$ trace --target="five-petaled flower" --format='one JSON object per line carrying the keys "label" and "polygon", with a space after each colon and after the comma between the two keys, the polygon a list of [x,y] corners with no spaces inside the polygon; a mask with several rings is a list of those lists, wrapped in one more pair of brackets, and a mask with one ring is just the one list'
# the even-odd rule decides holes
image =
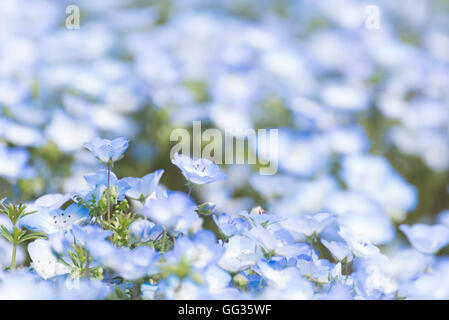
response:
{"label": "five-petaled flower", "polygon": [[109,165],[121,159],[124,153],[127,149],[129,144],[128,140],[122,137],[113,140],[103,139],[96,137],[90,142],[83,145],[96,156],[99,161],[107,165]]}
{"label": "five-petaled flower", "polygon": [[190,183],[197,184],[206,184],[211,183],[217,181],[221,181],[226,179],[226,174],[220,170],[219,166],[207,159],[202,158],[195,161],[186,155],[175,153],[172,163],[176,165],[182,172],[185,177]]}

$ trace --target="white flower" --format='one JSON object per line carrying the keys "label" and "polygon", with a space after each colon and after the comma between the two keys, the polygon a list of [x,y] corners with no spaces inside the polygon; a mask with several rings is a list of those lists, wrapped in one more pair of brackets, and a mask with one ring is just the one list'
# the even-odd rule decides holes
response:
{"label": "white flower", "polygon": [[234,236],[224,245],[226,250],[218,263],[220,267],[231,272],[237,272],[245,269],[251,266],[256,264],[263,256],[259,249],[257,251],[257,245],[255,241],[245,236]]}
{"label": "white flower", "polygon": [[57,260],[56,256],[51,251],[50,243],[46,240],[38,239],[28,244],[28,251],[32,261],[32,265],[37,273],[44,279],[48,279],[53,277],[59,275],[65,274],[70,272],[70,268],[65,265]]}

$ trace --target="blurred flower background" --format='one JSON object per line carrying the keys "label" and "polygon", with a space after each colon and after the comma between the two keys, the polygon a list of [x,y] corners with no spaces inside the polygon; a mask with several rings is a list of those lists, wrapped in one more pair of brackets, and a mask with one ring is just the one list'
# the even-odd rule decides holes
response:
{"label": "blurred flower background", "polygon": [[[375,0],[368,2],[353,0],[160,0],[69,0],[1,0],[0,5],[0,198],[29,201],[48,193],[66,193],[88,188],[83,176],[102,167],[82,146],[97,136],[110,139],[122,136],[130,140],[128,154],[113,170],[119,176],[141,177],[158,169],[166,170],[160,182],[169,189],[187,192],[181,172],[170,163],[170,134],[175,127],[191,129],[193,120],[201,120],[204,128],[275,128],[279,129],[279,169],[277,175],[261,176],[256,165],[231,165],[224,167],[228,180],[195,188],[192,194],[197,200],[215,202],[218,211],[233,214],[257,206],[281,216],[297,217],[324,211],[336,214],[342,226],[365,237],[386,252],[391,252],[408,243],[398,225],[420,223],[449,225],[449,2],[442,0]],[[66,29],[66,7],[74,4],[80,8],[80,29]],[[367,28],[367,5],[378,5],[380,15],[379,28]],[[207,218],[206,227],[216,231],[213,219]],[[446,247],[439,254],[449,253]]]}

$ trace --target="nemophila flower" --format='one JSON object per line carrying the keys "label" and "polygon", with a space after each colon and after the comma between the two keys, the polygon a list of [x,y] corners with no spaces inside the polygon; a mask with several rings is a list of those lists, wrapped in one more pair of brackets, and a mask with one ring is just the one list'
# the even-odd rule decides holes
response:
{"label": "nemophila flower", "polygon": [[375,258],[373,259],[382,258],[386,258],[380,252],[380,251],[376,246],[372,244],[366,239],[358,235],[354,234],[345,228],[344,227],[340,227],[338,234],[344,239],[354,255],[358,257],[365,258]]}
{"label": "nemophila flower", "polygon": [[49,241],[41,239],[38,239],[28,244],[28,252],[32,261],[32,266],[34,269],[42,278],[47,279],[60,275],[70,273],[70,268],[64,264],[58,261],[57,257],[52,253]]}
{"label": "nemophila flower", "polygon": [[126,191],[126,196],[132,199],[137,200],[141,200],[142,202],[156,192],[156,188],[165,170],[158,170],[154,172],[149,174],[148,174],[141,178],[136,178],[130,177],[124,178],[121,180],[129,185],[130,189]]}
{"label": "nemophila flower", "polygon": [[258,247],[257,243],[252,239],[245,236],[232,236],[228,242],[224,244],[225,252],[217,264],[222,268],[231,272],[235,272],[242,271],[254,265],[263,257],[263,253]]}
{"label": "nemophila flower", "polygon": [[66,279],[56,279],[55,284],[55,295],[57,299],[64,300],[92,300],[105,299],[111,294],[112,288],[108,283],[95,279],[90,278],[86,279],[73,278],[73,279],[68,278]]}
{"label": "nemophila flower", "polygon": [[410,299],[429,300],[429,299],[440,300],[445,300],[449,299],[449,288],[448,284],[449,266],[447,259],[443,259],[436,263],[432,267],[432,272],[421,273],[411,281],[407,281],[403,283],[400,289],[400,294]]}
{"label": "nemophila flower", "polygon": [[382,270],[396,279],[400,281],[406,281],[409,279],[415,278],[417,275],[424,271],[435,263],[437,259],[434,255],[424,254],[412,248],[407,248],[402,250],[395,252],[388,256],[388,260],[383,263],[378,264]]}
{"label": "nemophila flower", "polygon": [[30,174],[30,169],[28,166],[28,162],[30,157],[28,152],[24,149],[13,148],[9,148],[4,145],[0,143],[0,177],[3,177],[12,181],[15,181],[19,178],[26,177],[29,172]]}
{"label": "nemophila flower", "polygon": [[288,218],[280,222],[283,227],[291,232],[296,233],[301,233],[308,237],[314,235],[318,235],[330,224],[334,222],[336,218],[335,215],[328,213],[318,213],[312,216],[307,216],[295,218]]}
{"label": "nemophila flower", "polygon": [[0,273],[0,299],[5,300],[41,300],[58,299],[52,283],[47,281],[43,281],[38,275],[21,270],[12,273],[10,272],[4,272]]}
{"label": "nemophila flower", "polygon": [[155,300],[158,298],[160,298],[161,294],[159,285],[152,284],[148,283],[143,283],[140,288],[142,293],[142,296],[144,299]]}
{"label": "nemophila flower", "polygon": [[214,264],[213,264],[208,267],[204,273],[204,277],[205,283],[211,296],[215,297],[218,299],[239,299],[241,296],[240,292],[235,288],[231,287],[232,282],[232,278],[230,274]]}
{"label": "nemophila flower", "polygon": [[208,230],[202,230],[190,238],[186,236],[181,237],[176,240],[173,250],[166,254],[166,262],[169,264],[176,264],[182,261],[194,269],[202,270],[211,264],[217,262],[223,254],[224,250],[217,242],[214,234]]}
{"label": "nemophila flower", "polygon": [[181,192],[174,192],[169,194],[167,198],[162,198],[151,201],[145,205],[142,211],[143,215],[166,228],[171,232],[179,232],[186,233],[193,228],[197,228],[197,224],[202,222],[195,210],[197,208],[189,196]]}
{"label": "nemophila flower", "polygon": [[416,224],[412,226],[406,225],[402,225],[398,228],[406,235],[408,239],[415,249],[421,252],[429,254],[433,254],[437,252],[442,248],[449,244],[449,228],[443,225],[432,225]]}
{"label": "nemophila flower", "polygon": [[37,203],[36,208],[37,212],[26,216],[20,220],[20,225],[31,230],[41,231],[50,234],[63,230],[66,231],[70,229],[73,224],[79,224],[89,220],[90,218],[88,209],[84,207],[74,203],[70,205],[65,209],[60,209],[60,203],[56,202],[55,206],[46,207],[42,207]]}
{"label": "nemophila flower", "polygon": [[342,225],[352,232],[362,234],[367,239],[374,244],[382,244],[390,242],[395,237],[395,230],[390,218],[382,212],[378,212],[367,214],[351,212],[338,217],[341,226]]}
{"label": "nemophila flower", "polygon": [[320,137],[316,136],[304,136],[292,130],[280,129],[278,143],[258,143],[258,152],[265,158],[271,160],[271,163],[276,163],[279,158],[279,168],[291,174],[302,177],[309,177],[321,170],[327,165],[329,155],[329,151]]}
{"label": "nemophila flower", "polygon": [[128,280],[135,280],[148,275],[155,275],[158,271],[158,266],[157,264],[160,258],[159,254],[153,249],[147,246],[143,246],[132,249],[125,247],[118,248],[108,241],[100,240],[92,240],[85,243],[86,247],[94,258],[99,264],[116,272],[120,276]]}
{"label": "nemophila flower", "polygon": [[207,289],[197,282],[189,277],[181,278],[171,275],[161,283],[161,289],[164,293],[165,299],[172,300],[186,300],[190,299],[195,300],[205,300],[210,299],[210,295]]}
{"label": "nemophila flower", "polygon": [[389,275],[383,272],[377,265],[373,264],[366,265],[362,264],[360,267],[356,267],[356,271],[353,276],[354,276],[359,292],[364,296],[371,299],[378,299],[382,297],[389,299],[394,299],[394,294],[398,289],[398,284],[396,280]]}
{"label": "nemophila flower", "polygon": [[278,270],[271,268],[266,262],[260,261],[257,265],[260,273],[268,282],[270,286],[265,290],[263,296],[266,300],[267,298],[280,299],[286,299],[303,300],[312,298],[313,294],[313,288],[309,281],[303,278],[298,269],[294,267],[289,267],[284,269]]}
{"label": "nemophila flower", "polygon": [[414,209],[417,202],[417,190],[398,174],[385,159],[379,156],[365,155],[346,156],[343,160],[341,174],[344,181],[350,190],[361,192],[373,199],[382,205],[387,214],[394,218],[399,219],[403,217],[405,213]]}
{"label": "nemophila flower", "polygon": [[309,246],[303,243],[296,243],[290,233],[286,230],[278,226],[273,225],[266,228],[259,226],[255,226],[244,234],[253,239],[263,250],[267,254],[272,255],[274,254],[287,257],[294,257],[305,253],[310,251]]}
{"label": "nemophila flower", "polygon": [[89,143],[85,143],[84,146],[86,148],[94,154],[100,162],[108,165],[115,162],[119,160],[123,157],[124,152],[127,150],[129,141],[123,137],[112,140],[103,139],[96,137]]}
{"label": "nemophila flower", "polygon": [[129,227],[129,231],[130,230],[132,235],[136,237],[140,242],[154,241],[160,238],[163,232],[163,227],[160,225],[154,223],[145,219],[144,219],[133,222]]}
{"label": "nemophila flower", "polygon": [[326,200],[339,188],[333,178],[328,176],[324,176],[312,181],[297,181],[297,184],[290,191],[290,192],[283,197],[279,197],[272,199],[269,203],[269,210],[285,217],[296,217],[308,215],[312,215],[323,210],[326,204]]}
{"label": "nemophila flower", "polygon": [[[108,170],[100,170],[95,173],[88,174],[84,177],[89,187],[89,190],[80,193],[85,201],[90,201],[94,199],[94,197],[97,202],[101,198],[107,189],[108,183]],[[123,179],[119,180],[116,175],[112,172],[110,172],[109,179],[109,185],[111,188],[115,188],[117,200],[121,201],[125,198],[126,192],[132,187]]]}
{"label": "nemophila flower", "polygon": [[249,225],[247,221],[242,218],[233,218],[228,215],[229,214],[223,213],[217,216],[213,215],[213,218],[218,227],[223,234],[224,236],[228,237],[240,234],[245,230],[248,229]]}
{"label": "nemophila flower", "polygon": [[351,250],[348,249],[347,245],[341,242],[332,241],[328,241],[324,239],[321,239],[321,243],[327,248],[338,261],[342,261],[351,262],[353,258]]}
{"label": "nemophila flower", "polygon": [[226,180],[226,174],[220,170],[218,166],[211,161],[207,159],[199,159],[195,161],[186,155],[175,153],[172,163],[176,165],[182,172],[186,179],[190,182],[194,184],[207,184],[216,181]]}
{"label": "nemophila flower", "polygon": [[324,259],[320,259],[314,250],[311,255],[312,260],[302,258],[305,256],[298,257],[296,267],[304,277],[310,278],[320,283],[324,284],[330,282],[332,278],[332,272],[334,271],[335,265]]}
{"label": "nemophila flower", "polygon": [[72,233],[75,244],[85,246],[87,242],[92,242],[104,240],[109,237],[114,233],[109,230],[105,230],[100,227],[96,225],[88,225],[84,226],[74,225],[72,226],[71,235]]}
{"label": "nemophila flower", "polygon": [[246,211],[242,211],[237,214],[243,218],[251,224],[249,225],[258,226],[263,226],[265,227],[280,221],[282,218],[276,215],[268,213],[264,211],[260,208],[255,209],[257,210],[251,210],[250,212]]}
{"label": "nemophila flower", "polygon": [[335,213],[338,217],[338,222],[353,232],[362,234],[374,244],[388,243],[395,237],[395,231],[391,219],[385,212],[383,206],[366,194],[359,192],[339,191],[333,193],[328,197],[326,207],[329,211]]}
{"label": "nemophila flower", "polygon": [[95,133],[95,129],[92,124],[82,119],[71,116],[60,110],[53,112],[53,114],[50,122],[46,127],[45,131],[47,138],[55,143],[59,150],[66,153],[69,153],[82,148],[84,142],[93,138]]}

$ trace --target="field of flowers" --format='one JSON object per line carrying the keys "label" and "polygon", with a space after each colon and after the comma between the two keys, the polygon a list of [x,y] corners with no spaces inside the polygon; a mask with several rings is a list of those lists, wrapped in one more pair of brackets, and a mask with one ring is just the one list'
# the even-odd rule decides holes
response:
{"label": "field of flowers", "polygon": [[[439,0],[196,0],[0,0],[0,299],[449,299],[449,1]],[[198,148],[209,146],[205,132],[233,132],[231,140],[244,146],[228,161],[217,161],[217,151],[202,157],[174,151],[173,131],[182,130],[195,138],[195,124],[200,122],[203,135]],[[271,129],[276,139],[254,144],[241,131]],[[275,172],[262,174],[268,163]],[[248,160],[257,155],[255,164]]]}

